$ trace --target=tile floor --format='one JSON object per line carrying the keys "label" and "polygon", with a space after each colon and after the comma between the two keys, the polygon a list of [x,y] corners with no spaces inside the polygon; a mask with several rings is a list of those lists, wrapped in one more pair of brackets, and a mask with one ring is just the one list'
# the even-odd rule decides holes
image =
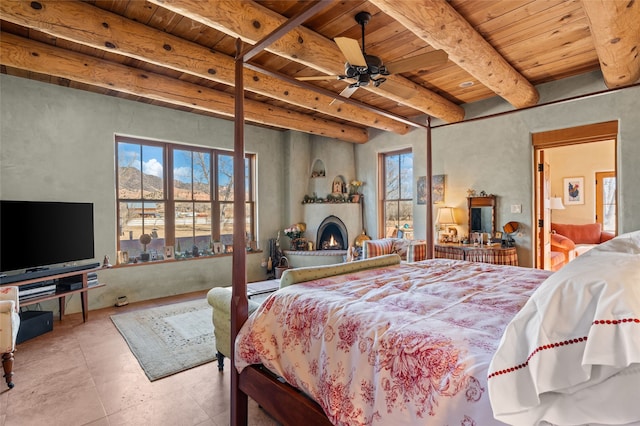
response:
{"label": "tile floor", "polygon": [[[14,369],[14,388],[9,390],[2,379],[0,386],[0,426],[57,425],[71,426],[76,425],[199,425],[220,426],[229,424],[230,390],[229,359],[225,360],[225,372],[219,374],[215,361],[153,382],[149,381],[125,342],[110,320],[110,315],[130,310],[206,297],[206,291],[133,304],[119,308],[114,307],[90,311],[88,321],[83,323],[80,313],[66,315],[62,321],[54,321],[53,331],[26,341],[16,347]],[[251,400],[249,406],[249,425],[278,425]]]}

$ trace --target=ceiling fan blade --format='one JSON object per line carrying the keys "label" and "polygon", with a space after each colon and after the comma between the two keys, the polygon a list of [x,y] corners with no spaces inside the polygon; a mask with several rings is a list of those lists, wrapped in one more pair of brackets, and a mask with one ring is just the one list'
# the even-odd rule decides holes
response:
{"label": "ceiling fan blade", "polygon": [[[340,92],[340,96],[343,97],[348,98],[359,88],[356,86],[348,86]],[[332,105],[337,102],[338,102],[342,101],[340,97],[333,99],[330,103],[330,105]]]}
{"label": "ceiling fan blade", "polygon": [[341,91],[340,96],[347,98],[351,97],[351,95],[359,88],[356,86],[347,86],[346,88]]}
{"label": "ceiling fan blade", "polygon": [[416,70],[432,66],[440,65],[446,63],[448,59],[447,53],[442,50],[437,50],[396,61],[385,65],[389,74],[397,74]]}
{"label": "ceiling fan blade", "polygon": [[367,65],[365,58],[361,50],[360,46],[356,40],[345,37],[335,37],[334,40],[342,52],[346,59],[348,63],[354,66],[361,66],[366,67]]}
{"label": "ceiling fan blade", "polygon": [[343,79],[343,76],[337,75],[326,75],[324,76],[312,76],[300,77],[296,77],[296,80],[303,81],[327,80],[339,80]]}
{"label": "ceiling fan blade", "polygon": [[409,99],[414,96],[416,92],[415,89],[398,84],[391,80],[387,80],[379,87],[383,87],[383,90],[390,92],[399,96],[405,99]]}

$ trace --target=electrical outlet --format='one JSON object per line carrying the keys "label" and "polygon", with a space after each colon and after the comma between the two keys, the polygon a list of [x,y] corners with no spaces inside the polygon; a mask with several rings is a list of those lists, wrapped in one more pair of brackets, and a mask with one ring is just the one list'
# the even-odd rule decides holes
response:
{"label": "electrical outlet", "polygon": [[521,213],[522,211],[522,205],[520,204],[514,204],[516,205],[511,205],[511,213]]}

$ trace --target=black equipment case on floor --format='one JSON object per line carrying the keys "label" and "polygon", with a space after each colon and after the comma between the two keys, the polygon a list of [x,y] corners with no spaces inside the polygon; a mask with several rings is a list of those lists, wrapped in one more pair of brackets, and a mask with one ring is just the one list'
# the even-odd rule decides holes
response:
{"label": "black equipment case on floor", "polygon": [[53,311],[24,311],[20,313],[20,325],[16,341],[17,345],[18,344],[47,332],[52,331],[53,327]]}

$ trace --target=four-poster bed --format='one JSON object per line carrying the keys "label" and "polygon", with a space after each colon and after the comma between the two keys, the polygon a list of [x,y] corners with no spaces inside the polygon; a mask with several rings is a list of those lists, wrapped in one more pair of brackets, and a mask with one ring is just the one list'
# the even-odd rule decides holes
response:
{"label": "four-poster bed", "polygon": [[[536,340],[540,345],[523,360],[520,352],[509,359],[509,349],[498,345],[509,322],[522,308],[550,274],[546,271],[445,260],[429,260],[413,264],[400,264],[344,275],[324,276],[317,280],[306,280],[271,295],[248,321],[243,226],[234,228],[233,279],[231,313],[231,333],[237,349],[231,353],[231,425],[246,425],[248,396],[253,399],[282,424],[326,425],[333,424],[391,424],[423,422],[431,418],[467,424],[495,424],[487,390],[493,389],[492,400],[509,417],[511,407],[522,401],[509,401],[512,405],[501,406],[506,386],[495,386],[527,367],[531,358],[542,350],[553,349],[566,344],[542,344],[544,339]],[[248,51],[244,53],[239,39],[236,46],[234,181],[244,182],[243,66],[250,56],[327,4],[321,0],[294,17]],[[627,366],[640,364],[640,343],[622,364],[608,370],[610,375],[640,375],[640,368],[627,370]],[[608,312],[593,323],[640,324],[640,307],[632,305],[623,321]],[[436,370],[413,363],[416,352],[437,356],[439,350],[446,357]],[[355,307],[378,299],[393,299],[393,303],[371,308],[377,312],[362,318]],[[244,187],[236,185],[234,191],[234,217],[244,217]],[[403,310],[423,317],[411,323],[416,330],[393,316]],[[432,180],[430,119],[427,127],[427,180]],[[275,350],[274,346],[292,346],[295,351],[311,355],[306,360]],[[635,233],[627,250],[637,257],[640,253],[640,235]],[[633,405],[621,397],[620,418],[638,420],[626,411]],[[364,364],[372,368],[361,377],[350,374]],[[307,310],[322,312],[319,317],[308,319],[301,314]],[[595,259],[609,248],[604,245],[587,256]],[[626,381],[619,381],[622,394],[632,394]],[[496,350],[505,357],[488,367]],[[332,305],[338,311],[356,309],[346,315],[332,315]],[[627,332],[620,340],[628,345],[634,332]],[[432,227],[427,225],[426,239],[433,242]],[[629,271],[637,283],[640,272],[632,267]],[[328,339],[326,326],[331,328],[337,339]],[[397,384],[398,370],[405,375],[403,384]],[[459,336],[450,337],[445,330],[459,330]],[[327,340],[338,341],[337,349],[326,344]],[[431,210],[427,208],[427,224],[432,223]],[[572,267],[561,271],[571,279]],[[296,324],[301,335],[292,337]],[[527,414],[531,406],[517,407]],[[560,287],[568,284],[561,280],[553,285]],[[431,205],[431,193],[427,192],[427,205]],[[576,349],[586,340],[576,339]],[[339,323],[345,318],[353,320],[350,324]],[[406,365],[398,365],[398,359],[409,361]],[[380,347],[385,347],[396,355],[389,355]],[[415,334],[407,341],[406,330]],[[431,328],[432,323],[440,322],[440,328]],[[577,276],[584,280],[583,272],[578,269]],[[330,364],[329,358],[338,359],[337,364]],[[428,258],[432,257],[432,248],[429,244]],[[431,318],[434,312],[444,317]],[[417,346],[408,349],[407,342]],[[483,324],[477,330],[475,322]],[[343,299],[333,298],[340,293]]]}
{"label": "four-poster bed", "polygon": [[[286,383],[261,365],[249,366],[240,373],[235,369],[236,355],[232,350],[231,359],[231,425],[247,425],[248,396],[250,396],[277,420],[283,424],[332,425],[322,407],[302,392]],[[238,182],[244,182],[244,98],[243,71],[244,66],[252,67],[246,61],[270,43],[276,40],[283,34],[301,23],[307,18],[327,6],[330,2],[326,0],[320,0],[290,19],[271,34],[259,42],[253,47],[243,52],[241,39],[236,41],[235,76],[235,87],[234,180]],[[248,302],[246,292],[246,276],[245,272],[246,254],[244,247],[244,228],[234,227],[234,249],[232,279],[231,328],[231,338],[234,343],[242,326],[248,318]],[[242,217],[244,213],[244,189],[239,185],[234,185],[234,217]],[[426,132],[427,181],[431,181],[432,170],[431,159],[431,117],[427,116]],[[427,226],[426,241],[433,241],[433,226]],[[426,209],[426,223],[432,223],[432,209]],[[433,258],[433,245],[427,244],[427,259]],[[432,195],[430,189],[426,195],[426,204],[431,205]]]}
{"label": "four-poster bed", "polygon": [[[281,424],[334,424],[338,425],[433,424],[496,425],[501,424],[583,424],[622,425],[640,421],[634,395],[640,375],[640,342],[637,337],[640,325],[640,230],[605,242],[557,272],[445,259],[435,259],[403,264],[396,254],[342,264],[286,270],[279,290],[268,297],[243,325],[235,341],[233,372],[238,373],[238,391],[253,398]],[[603,393],[616,403],[601,404]]]}

